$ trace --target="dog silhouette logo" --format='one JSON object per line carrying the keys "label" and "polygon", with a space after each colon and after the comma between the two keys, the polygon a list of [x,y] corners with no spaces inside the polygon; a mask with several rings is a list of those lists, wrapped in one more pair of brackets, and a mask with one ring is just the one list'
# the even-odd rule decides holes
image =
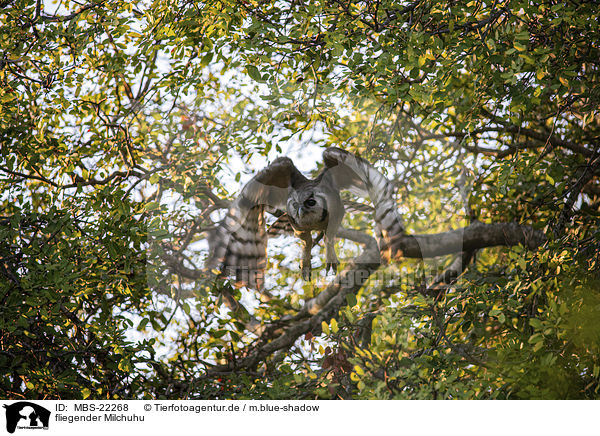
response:
{"label": "dog silhouette logo", "polygon": [[22,401],[8,405],[4,405],[6,416],[6,428],[9,433],[14,433],[17,427],[20,429],[48,429],[50,416],[51,412],[43,407],[31,402]]}

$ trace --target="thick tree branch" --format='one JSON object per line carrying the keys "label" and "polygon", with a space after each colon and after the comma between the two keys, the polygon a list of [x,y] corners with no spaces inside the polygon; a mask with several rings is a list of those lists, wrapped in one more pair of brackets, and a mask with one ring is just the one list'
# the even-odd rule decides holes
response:
{"label": "thick tree branch", "polygon": [[501,223],[485,224],[478,221],[467,227],[442,233],[426,235],[397,235],[391,243],[392,252],[395,257],[422,258],[427,258],[446,255],[463,251],[467,251],[502,245],[507,246],[522,244],[530,248],[534,248],[542,244],[546,238],[542,232],[533,229],[529,226],[520,225],[516,223]]}

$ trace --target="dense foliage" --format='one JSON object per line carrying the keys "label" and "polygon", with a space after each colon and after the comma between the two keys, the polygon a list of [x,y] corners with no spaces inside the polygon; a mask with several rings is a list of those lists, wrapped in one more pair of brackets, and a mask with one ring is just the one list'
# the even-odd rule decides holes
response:
{"label": "dense foliage", "polygon": [[[70,0],[52,4],[29,0],[3,0],[0,7],[0,395],[9,398],[599,398],[600,383],[600,264],[600,180],[600,15],[596,1],[290,0],[140,1],[94,0],[84,5]],[[520,246],[488,248],[430,260],[401,259],[381,268],[356,294],[348,294],[340,311],[249,366],[235,364],[263,342],[281,334],[279,320],[294,314],[325,287],[324,274],[313,284],[300,281],[297,260],[281,248],[292,240],[274,241],[266,294],[233,287],[227,280],[208,285],[200,268],[206,255],[205,235],[247,175],[282,152],[333,145],[345,148],[373,161],[399,188],[399,206],[410,233],[436,233],[477,222],[520,222],[544,231],[548,239],[537,251]],[[248,311],[230,311],[223,303],[223,292],[231,292],[268,328],[266,340],[247,329]],[[431,276],[448,266],[457,255],[469,262],[459,278],[431,288]],[[356,212],[347,216],[346,225],[372,233],[371,216]],[[344,243],[338,257],[350,260],[361,247]]]}

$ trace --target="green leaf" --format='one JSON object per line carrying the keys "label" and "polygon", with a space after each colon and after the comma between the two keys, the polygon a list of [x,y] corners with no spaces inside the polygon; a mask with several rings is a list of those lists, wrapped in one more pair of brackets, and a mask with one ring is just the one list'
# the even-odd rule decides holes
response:
{"label": "green leaf", "polygon": [[514,42],[514,47],[515,47],[517,51],[521,51],[522,52],[527,50],[527,46],[522,44],[518,42]]}
{"label": "green leaf", "polygon": [[529,324],[536,329],[541,329],[543,328],[543,324],[539,319],[535,318],[531,318],[530,320],[529,318]]}
{"label": "green leaf", "polygon": [[225,330],[221,329],[223,330],[219,330],[212,332],[212,335],[210,335],[214,338],[220,338],[227,334],[228,332],[228,330]]}
{"label": "green leaf", "polygon": [[145,212],[146,211],[150,211],[158,209],[160,206],[160,202],[155,201],[147,203],[144,207]]}
{"label": "green leaf", "polygon": [[262,82],[262,79],[259,71],[257,67],[253,65],[248,65],[246,68],[249,76],[256,81],[261,82]]}
{"label": "green leaf", "polygon": [[355,295],[356,294],[350,293],[348,294],[346,294],[346,299],[348,306],[352,307],[356,305],[357,303],[357,299]]}
{"label": "green leaf", "polygon": [[543,342],[544,338],[542,334],[538,333],[536,333],[529,338],[528,341],[529,344],[535,344],[541,341]]}

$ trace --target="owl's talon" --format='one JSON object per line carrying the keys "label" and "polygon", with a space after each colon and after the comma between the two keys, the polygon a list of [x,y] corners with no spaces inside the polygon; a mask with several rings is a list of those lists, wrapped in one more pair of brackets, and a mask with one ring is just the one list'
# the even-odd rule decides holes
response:
{"label": "owl's talon", "polygon": [[332,272],[333,274],[337,274],[338,264],[337,262],[328,262],[326,265],[326,271],[327,273]]}
{"label": "owl's talon", "polygon": [[304,281],[310,281],[312,273],[311,268],[302,268],[302,277]]}

